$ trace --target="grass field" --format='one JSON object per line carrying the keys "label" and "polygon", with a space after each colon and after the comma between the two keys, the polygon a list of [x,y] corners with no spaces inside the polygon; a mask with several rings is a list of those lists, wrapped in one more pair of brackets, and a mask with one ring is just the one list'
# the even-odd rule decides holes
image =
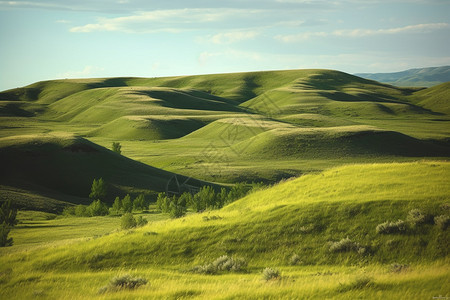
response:
{"label": "grass field", "polygon": [[[406,297],[415,299],[449,294],[448,244],[449,238],[447,232],[431,224],[411,226],[403,233],[385,235],[376,233],[376,225],[388,220],[406,219],[409,210],[418,209],[434,216],[447,213],[450,196],[447,181],[450,171],[450,164],[441,162],[357,165],[337,168],[321,173],[304,176],[252,194],[220,210],[191,215],[177,220],[168,220],[159,214],[147,214],[150,224],[132,231],[117,231],[117,218],[101,217],[94,219],[59,219],[45,220],[52,215],[19,215],[25,221],[12,232],[17,235],[17,245],[1,250],[3,298],[25,298],[35,296],[54,298],[78,298],[93,297],[106,298],[173,297],[216,298],[296,298],[303,295],[307,297],[359,298]],[[209,262],[222,255],[245,258],[249,263],[244,272],[232,273],[224,272],[214,275],[197,274],[189,271],[193,266]],[[110,292],[98,295],[98,290],[114,276],[126,273],[147,278],[149,284],[131,292]],[[338,252],[330,251],[331,244],[347,237],[357,243],[365,252],[350,249]],[[266,266],[281,270],[281,279],[263,280],[261,272]],[[289,264],[293,254],[299,255],[299,260],[294,267]],[[42,235],[49,227],[53,228],[48,235]],[[67,237],[69,229],[73,236]]]}
{"label": "grass field", "polygon": [[[438,296],[450,297],[450,285],[448,217],[450,213],[450,164],[448,83],[428,88],[399,88],[332,70],[294,70],[157,78],[119,78],[45,81],[0,93],[0,201],[10,200],[21,209],[18,215],[19,223],[11,230],[14,246],[0,248],[0,299],[148,299],[300,299],[317,298],[358,299],[431,299]],[[139,214],[150,222],[142,228],[120,230],[120,217],[64,217],[59,215],[65,206],[90,203],[89,195],[93,179],[101,177],[107,182],[106,203],[111,204],[116,196],[143,194],[153,203],[158,192],[191,190],[206,185],[229,187],[240,182],[263,181],[267,186],[220,209],[196,213],[190,210],[185,217],[174,219],[158,211],[152,203],[149,210]],[[127,274],[144,278],[148,283],[136,289],[116,289],[107,284],[114,278]],[[225,255],[239,262],[241,257],[245,262],[237,273],[217,268],[217,261]],[[280,276],[267,280],[262,277],[266,266],[280,271]],[[110,150],[113,142],[121,142],[121,155]]]}

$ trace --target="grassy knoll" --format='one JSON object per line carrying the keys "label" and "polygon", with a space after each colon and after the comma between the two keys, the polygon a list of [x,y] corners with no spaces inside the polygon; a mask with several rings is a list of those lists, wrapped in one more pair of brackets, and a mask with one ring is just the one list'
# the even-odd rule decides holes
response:
{"label": "grassy knoll", "polygon": [[[26,298],[34,295],[52,298],[136,298],[143,297],[166,298],[188,297],[209,298],[242,298],[246,299],[307,297],[344,298],[386,298],[397,297],[424,298],[449,294],[448,283],[448,233],[432,222],[412,223],[406,218],[411,210],[418,209],[425,214],[433,216],[449,214],[450,193],[447,180],[450,174],[450,163],[435,161],[430,162],[350,165],[300,177],[251,194],[219,210],[189,215],[181,219],[153,221],[146,226],[130,231],[121,231],[97,238],[66,244],[49,244],[38,249],[16,246],[17,251],[3,251],[0,258],[1,296],[7,298]],[[216,276],[189,272],[192,267],[213,261],[223,255],[245,258],[249,266],[241,273],[219,272]],[[147,279],[149,283],[134,291],[97,293],[114,276],[127,273]],[[376,233],[377,224],[403,219],[407,224],[404,231],[388,234]],[[281,279],[263,280],[261,271],[266,267],[278,268],[281,272]],[[295,253],[298,257],[294,266],[290,264]],[[351,240],[346,246],[339,248],[343,240]],[[60,220],[47,220],[48,224],[55,224]]]}

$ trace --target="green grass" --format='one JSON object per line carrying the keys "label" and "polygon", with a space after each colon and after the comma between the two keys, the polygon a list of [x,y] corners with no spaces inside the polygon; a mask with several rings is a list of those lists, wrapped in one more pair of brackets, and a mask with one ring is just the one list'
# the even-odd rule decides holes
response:
{"label": "green grass", "polygon": [[[131,231],[110,232],[117,226],[117,218],[103,217],[82,219],[74,218],[46,220],[53,215],[45,214],[21,214],[22,219],[30,228],[16,228],[12,233],[18,244],[9,248],[0,249],[0,281],[2,297],[15,299],[39,296],[54,298],[137,298],[141,297],[164,298],[191,296],[206,299],[225,297],[249,299],[268,298],[292,298],[299,294],[314,298],[382,298],[403,297],[418,298],[448,295],[448,234],[432,224],[425,224],[420,227],[409,227],[406,234],[379,235],[375,231],[376,225],[387,220],[405,219],[409,211],[416,208],[433,215],[447,213],[450,196],[447,181],[450,171],[449,162],[434,162],[350,165],[300,177],[254,193],[220,210],[191,215],[177,220],[166,220],[164,215],[150,215],[150,225]],[[211,261],[224,254],[246,258],[249,263],[246,273],[202,275],[187,272],[193,266]],[[112,278],[121,274],[130,274],[148,279],[149,283],[133,291],[97,293]],[[347,237],[368,250],[362,254],[355,251],[335,253],[329,251],[330,243]],[[261,278],[264,267],[273,267],[281,270],[281,279],[267,282]],[[37,226],[54,226],[53,237],[39,234]],[[289,266],[289,259],[295,253],[301,258],[297,266]],[[409,266],[398,273],[390,266],[395,263]],[[78,240],[66,240],[69,226],[75,237],[86,238]],[[221,216],[207,222],[203,216]],[[84,239],[103,233],[111,233],[96,238]],[[40,241],[37,246],[32,243],[33,237]]]}

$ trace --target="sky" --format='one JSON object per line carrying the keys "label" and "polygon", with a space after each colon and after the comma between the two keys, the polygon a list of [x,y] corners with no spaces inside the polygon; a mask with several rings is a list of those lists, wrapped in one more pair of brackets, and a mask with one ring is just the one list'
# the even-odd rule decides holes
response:
{"label": "sky", "polygon": [[333,69],[351,73],[372,72],[392,72],[415,68],[450,65],[450,0],[442,0],[249,0],[30,0],[26,1],[0,1],[0,90],[24,86],[37,81],[66,78],[119,77],[153,77],[271,70],[319,68]]}

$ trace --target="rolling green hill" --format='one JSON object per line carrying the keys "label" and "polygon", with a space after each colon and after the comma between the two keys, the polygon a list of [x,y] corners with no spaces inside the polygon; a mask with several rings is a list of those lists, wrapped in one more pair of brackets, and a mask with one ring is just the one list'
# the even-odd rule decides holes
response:
{"label": "rolling green hill", "polygon": [[[42,138],[41,144],[46,144],[45,137],[60,132],[81,137],[107,148],[114,142],[121,142],[125,156],[157,168],[191,177],[217,182],[260,181],[273,182],[280,179],[347,163],[415,160],[430,157],[448,158],[450,154],[449,138],[450,134],[447,97],[449,86],[445,84],[426,89],[398,88],[334,70],[292,70],[155,78],[113,78],[45,81],[0,93],[0,138],[18,142],[21,136],[33,136],[35,142]],[[147,189],[140,183],[134,186],[136,176],[129,176],[130,180],[124,184],[114,179],[114,185],[135,189]],[[22,182],[26,172],[13,172],[9,179],[19,189],[24,189]],[[74,183],[69,194],[77,197],[87,194]],[[82,189],[97,175],[89,172]],[[159,192],[161,183],[144,185]],[[38,174],[34,171],[25,181],[29,182]],[[69,182],[56,192],[69,188]],[[27,152],[41,151],[33,148]],[[155,177],[150,182],[159,182]]]}
{"label": "rolling green hill", "polygon": [[[102,178],[108,183],[108,195],[106,201],[111,203],[116,196],[122,196],[126,193],[135,194],[139,192],[175,190],[179,188],[187,190],[191,186],[197,187],[206,183],[178,175],[177,178],[181,187],[172,180],[176,174],[159,169],[134,161],[79,137],[63,133],[58,134],[54,133],[45,135],[24,135],[0,139],[0,162],[2,166],[0,175],[1,183],[5,186],[0,194],[6,198],[12,198],[20,207],[33,208],[40,208],[46,211],[60,211],[64,203],[55,203],[59,201],[77,203],[87,203],[93,178]],[[50,198],[49,203],[43,203],[47,199],[32,196],[36,194]],[[8,197],[8,191],[14,193]],[[22,190],[30,190],[27,194]]]}

